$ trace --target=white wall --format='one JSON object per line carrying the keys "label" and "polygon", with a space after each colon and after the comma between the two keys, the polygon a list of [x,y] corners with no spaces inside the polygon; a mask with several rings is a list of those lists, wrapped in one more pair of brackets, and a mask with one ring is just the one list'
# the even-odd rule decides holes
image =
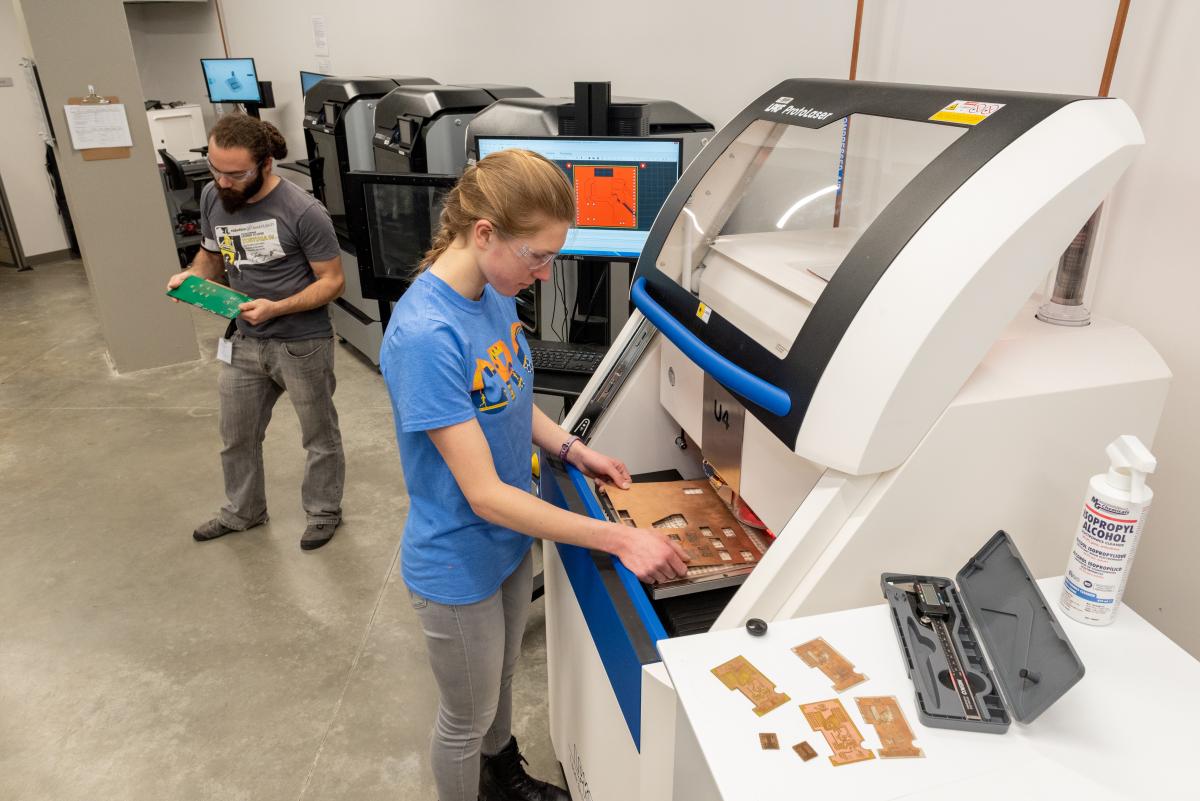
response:
{"label": "white wall", "polygon": [[1007,0],[1003,3],[962,2],[958,0],[922,0],[916,3],[891,0],[866,0],[858,79],[1072,94],[1097,94],[1118,0]]}
{"label": "white wall", "polygon": [[412,74],[429,76],[442,83],[487,82],[526,85],[546,95],[572,95],[575,80],[611,80],[614,94],[673,99],[719,125],[734,115],[754,96],[788,76],[839,77],[847,73],[854,18],[854,3],[823,0],[670,3],[641,0],[614,0],[602,3],[561,3],[546,0],[501,4],[480,0],[455,0],[439,3],[396,3],[389,0],[357,0],[339,3],[319,0],[222,0],[231,55],[255,57],[261,78],[275,80],[277,109],[262,111],[262,117],[278,124],[287,138],[292,159],[304,156],[299,70],[321,71],[312,44],[311,16],[325,16],[333,74]]}
{"label": "white wall", "polygon": [[[546,94],[570,94],[573,80],[612,80],[615,93],[674,99],[720,125],[783,77],[846,77],[855,0],[642,2],[619,0],[599,5],[530,0],[520,4],[499,4],[478,0],[418,4],[368,0],[337,4],[326,0],[222,0],[232,55],[254,55],[264,78],[276,81],[278,109],[262,113],[282,126],[295,157],[302,155],[300,96],[286,88],[300,69],[317,70],[309,17],[323,14],[328,22],[331,70],[339,74],[423,73],[441,81],[486,81],[526,84]],[[1200,69],[1200,54],[1188,37],[1200,28],[1200,3],[1134,2],[1112,92],[1130,102],[1146,129],[1148,145],[1111,200],[1107,242],[1098,259],[1098,312],[1136,325],[1162,353],[1177,376],[1156,446],[1161,468],[1153,483],[1158,495],[1128,596],[1134,607],[1191,652],[1200,656],[1200,623],[1190,585],[1190,566],[1200,561],[1200,538],[1193,537],[1186,501],[1200,474],[1195,462],[1200,440],[1193,410],[1200,407],[1199,325],[1189,307],[1200,294],[1200,276],[1190,238],[1200,174],[1193,133],[1200,125],[1192,78]],[[1086,94],[1097,92],[1118,0],[1011,0],[1005,3],[964,3],[959,0],[867,0],[859,79]],[[1102,444],[1097,444],[1097,471],[1103,466]]]}
{"label": "white wall", "polygon": [[1200,29],[1200,3],[1181,0],[1173,3],[1133,3],[1113,86],[1113,94],[1127,99],[1142,124],[1148,144],[1112,197],[1096,291],[1096,311],[1131,323],[1151,341],[1174,371],[1174,381],[1155,445],[1159,473],[1149,481],[1157,493],[1126,597],[1133,606],[1195,655],[1200,656],[1200,605],[1196,602],[1194,572],[1200,564],[1200,538],[1190,503],[1200,481],[1200,416],[1200,320],[1194,308],[1200,295],[1200,263],[1194,238],[1199,210],[1200,166],[1196,132],[1200,127],[1200,110],[1195,101],[1195,78],[1200,72],[1200,53],[1194,37]]}
{"label": "white wall", "polygon": [[201,58],[224,58],[214,2],[203,2],[126,3],[125,8],[140,80],[145,98],[166,102],[180,100],[199,105],[203,113],[206,130],[212,126],[216,118],[213,106],[208,100],[200,63]]}
{"label": "white wall", "polygon": [[19,62],[30,54],[23,26],[12,0],[0,0],[0,77],[12,77],[14,86],[0,89],[0,171],[15,220],[16,229],[26,257],[66,250],[68,245],[56,207],[52,188],[45,169],[45,146],[38,134],[38,121],[33,100]]}

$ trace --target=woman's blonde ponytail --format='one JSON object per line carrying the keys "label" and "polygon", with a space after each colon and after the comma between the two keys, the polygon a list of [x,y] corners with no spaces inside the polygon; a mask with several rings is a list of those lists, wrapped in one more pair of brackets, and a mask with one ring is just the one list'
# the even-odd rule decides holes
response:
{"label": "woman's blonde ponytail", "polygon": [[570,183],[561,169],[540,155],[526,150],[510,149],[496,152],[469,166],[453,189],[447,194],[433,240],[420,265],[424,270],[442,256],[460,235],[465,235],[478,219],[487,219],[508,235],[517,237],[530,236],[548,222],[559,221],[573,222],[575,213],[574,198]]}

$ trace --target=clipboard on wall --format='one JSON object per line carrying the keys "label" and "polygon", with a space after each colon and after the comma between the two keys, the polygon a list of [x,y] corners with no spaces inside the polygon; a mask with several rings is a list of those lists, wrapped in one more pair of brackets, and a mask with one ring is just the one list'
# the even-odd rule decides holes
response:
{"label": "clipboard on wall", "polygon": [[[79,141],[79,132],[73,120],[73,115],[68,107],[67,112],[69,133],[74,147],[81,153],[84,160],[89,161],[131,158],[131,146],[95,146]],[[115,118],[119,110],[120,123],[124,128],[125,137],[130,143],[128,124],[124,109],[117,96],[101,96],[95,93],[94,88],[89,86],[89,95],[82,97],[69,97],[66,106],[89,106],[104,107]]]}

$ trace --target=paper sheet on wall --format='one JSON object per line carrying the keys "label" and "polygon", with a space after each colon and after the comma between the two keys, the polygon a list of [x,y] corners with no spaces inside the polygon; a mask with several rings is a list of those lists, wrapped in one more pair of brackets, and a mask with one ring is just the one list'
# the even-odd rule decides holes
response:
{"label": "paper sheet on wall", "polygon": [[312,16],[311,21],[314,50],[314,55],[321,57],[329,57],[328,35],[325,16]]}
{"label": "paper sheet on wall", "polygon": [[77,150],[84,150],[96,148],[132,147],[132,141],[124,104],[114,103],[91,105],[64,105],[72,146]]}

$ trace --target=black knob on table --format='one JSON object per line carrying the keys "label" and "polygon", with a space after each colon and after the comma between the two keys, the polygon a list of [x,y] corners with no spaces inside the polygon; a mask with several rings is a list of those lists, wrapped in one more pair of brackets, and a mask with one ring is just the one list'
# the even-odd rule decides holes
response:
{"label": "black knob on table", "polygon": [[757,618],[750,618],[746,623],[746,630],[753,636],[759,637],[765,635],[768,629],[768,625],[764,620]]}

